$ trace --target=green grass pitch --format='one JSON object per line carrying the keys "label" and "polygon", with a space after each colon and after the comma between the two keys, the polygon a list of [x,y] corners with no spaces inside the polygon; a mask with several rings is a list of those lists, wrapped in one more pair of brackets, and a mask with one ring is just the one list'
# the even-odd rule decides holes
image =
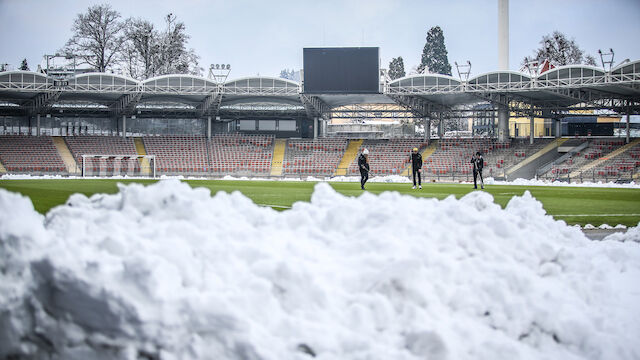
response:
{"label": "green grass pitch", "polygon": [[[640,220],[640,189],[572,187],[552,187],[532,186],[488,185],[485,191],[493,195],[495,202],[504,207],[513,196],[522,195],[527,189],[542,203],[547,213],[570,224],[591,224],[597,226],[604,223],[614,226],[618,224],[629,226],[636,226]],[[0,187],[30,197],[37,211],[44,214],[52,207],[65,203],[69,196],[74,193],[82,193],[89,196],[95,193],[117,193],[117,183],[139,182],[145,184],[151,184],[154,180],[72,179],[68,180],[37,179],[35,180],[0,180]],[[279,210],[288,209],[295,201],[309,201],[315,182],[196,180],[184,180],[194,187],[207,187],[214,193],[221,191],[231,192],[238,190],[258,204],[272,207]],[[380,193],[384,191],[395,191],[413,196],[443,199],[451,194],[459,198],[473,190],[470,184],[452,184],[430,183],[423,186],[423,190],[412,190],[410,184],[390,183],[367,183],[367,192]],[[357,196],[361,194],[359,183],[331,182],[331,186],[339,192],[348,196]]]}

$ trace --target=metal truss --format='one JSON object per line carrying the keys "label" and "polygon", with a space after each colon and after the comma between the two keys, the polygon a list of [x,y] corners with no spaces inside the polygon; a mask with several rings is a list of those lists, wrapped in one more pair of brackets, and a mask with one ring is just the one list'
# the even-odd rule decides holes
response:
{"label": "metal truss", "polygon": [[206,97],[204,101],[197,107],[199,116],[202,117],[208,115],[218,116],[218,112],[222,99],[222,94],[218,92],[215,92]]}
{"label": "metal truss", "polygon": [[142,94],[138,92],[126,94],[122,96],[114,103],[110,107],[112,112],[115,116],[119,116],[128,114],[132,113],[135,109],[141,98]]}
{"label": "metal truss", "polygon": [[308,118],[312,119],[315,117],[328,117],[330,111],[330,107],[326,103],[316,96],[312,96],[300,93],[299,97],[305,109]]}
{"label": "metal truss", "polygon": [[365,118],[374,119],[416,118],[412,111],[405,107],[395,104],[354,104],[332,109],[330,117],[333,119],[342,119],[357,118],[361,119]]}
{"label": "metal truss", "polygon": [[250,119],[261,118],[294,118],[305,117],[306,113],[305,107],[280,104],[243,104],[239,105],[229,105],[221,106],[219,110],[219,117],[239,119],[244,118]]}
{"label": "metal truss", "polygon": [[445,105],[430,101],[418,96],[398,95],[390,95],[389,97],[395,101],[395,102],[411,111],[415,116],[419,118],[430,117],[434,117],[435,112],[436,113],[450,112],[453,108]]}
{"label": "metal truss", "polygon": [[63,91],[51,91],[49,92],[39,93],[36,97],[28,102],[29,112],[32,114],[42,114],[51,108],[54,103],[58,101]]}

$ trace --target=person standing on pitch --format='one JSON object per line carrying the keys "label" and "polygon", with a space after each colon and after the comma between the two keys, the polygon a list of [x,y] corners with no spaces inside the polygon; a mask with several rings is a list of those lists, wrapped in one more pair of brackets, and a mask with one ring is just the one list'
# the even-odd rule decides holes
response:
{"label": "person standing on pitch", "polygon": [[481,189],[484,189],[483,177],[482,173],[484,162],[483,158],[480,152],[476,152],[476,154],[472,157],[471,162],[473,165],[474,188],[475,189],[477,189],[477,178],[479,175],[481,184]]}
{"label": "person standing on pitch", "polygon": [[358,165],[361,176],[361,189],[364,190],[364,186],[368,179],[368,174],[370,169],[368,156],[369,152],[365,147],[361,153],[358,158]]}
{"label": "person standing on pitch", "polygon": [[412,148],[411,159],[413,179],[413,189],[416,189],[416,177],[417,175],[419,189],[422,189],[421,182],[421,170],[423,163],[421,154],[418,152],[418,148]]}

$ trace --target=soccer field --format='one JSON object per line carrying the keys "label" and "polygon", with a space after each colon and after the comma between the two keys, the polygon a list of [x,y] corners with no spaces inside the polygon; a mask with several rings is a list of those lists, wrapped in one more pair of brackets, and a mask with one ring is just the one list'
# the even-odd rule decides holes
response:
{"label": "soccer field", "polygon": [[[489,185],[485,190],[493,196],[496,203],[504,207],[513,196],[520,196],[528,189],[542,204],[547,213],[570,224],[591,224],[597,226],[601,224],[636,226],[640,220],[640,189],[579,187]],[[96,193],[114,193],[118,191],[117,183],[135,183],[150,184],[156,180],[73,179],[67,180],[37,179],[35,180],[0,180],[0,187],[30,197],[37,211],[44,214],[51,208],[65,203],[69,196],[74,193],[81,193],[90,196]],[[286,181],[238,181],[216,180],[183,180],[193,187],[204,187],[210,189],[213,194],[219,191],[231,192],[240,191],[259,205],[268,206],[278,210],[285,210],[298,201],[309,201],[316,182]],[[386,191],[394,191],[412,196],[443,199],[451,195],[459,198],[472,191],[472,186],[468,184],[426,184],[422,190],[412,190],[410,184],[402,183],[368,183],[366,191],[377,194]],[[330,182],[331,186],[338,192],[347,196],[358,196],[363,193],[357,182]]]}

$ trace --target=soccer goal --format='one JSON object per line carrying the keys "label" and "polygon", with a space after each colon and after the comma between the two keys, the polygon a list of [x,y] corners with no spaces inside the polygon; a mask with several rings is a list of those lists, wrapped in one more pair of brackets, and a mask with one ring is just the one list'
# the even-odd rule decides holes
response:
{"label": "soccer goal", "polygon": [[133,177],[156,177],[156,155],[112,155],[90,154],[86,154],[82,156],[82,177],[91,177],[95,176],[104,177],[126,176]]}

